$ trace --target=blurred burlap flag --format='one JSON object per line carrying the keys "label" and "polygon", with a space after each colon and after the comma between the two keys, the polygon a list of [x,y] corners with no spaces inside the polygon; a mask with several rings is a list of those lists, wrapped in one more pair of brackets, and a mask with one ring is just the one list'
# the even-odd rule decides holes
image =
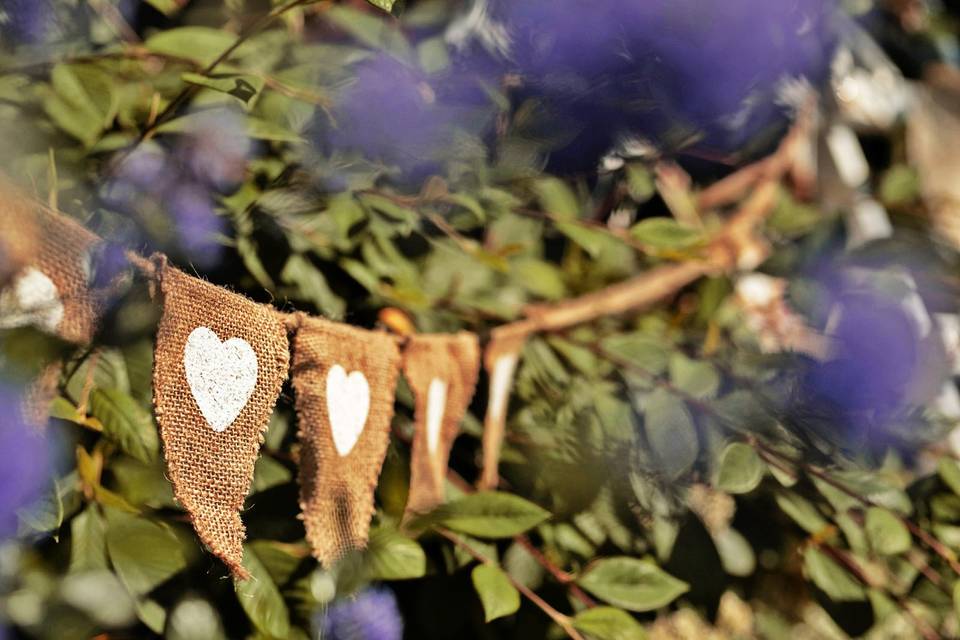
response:
{"label": "blurred burlap flag", "polygon": [[408,514],[427,512],[445,500],[445,479],[451,449],[460,429],[460,424],[473,397],[480,367],[480,349],[476,334],[463,332],[455,335],[412,335],[403,352],[403,371],[415,395],[415,427],[411,456],[411,474],[409,494],[406,508]]}
{"label": "blurred burlap flag", "polygon": [[0,175],[0,289],[6,286],[20,270],[32,260],[38,248],[39,241],[34,209],[37,205]]}
{"label": "blurred burlap flag", "polygon": [[154,404],[170,476],[177,500],[185,507],[201,540],[229,567],[233,575],[241,579],[250,576],[242,564],[245,530],[239,514],[252,482],[254,467],[268,422],[288,372],[289,348],[285,327],[270,308],[171,268],[161,258],[156,274],[162,296],[163,310],[156,342],[154,372]]}
{"label": "blurred burlap flag", "polygon": [[388,446],[400,357],[396,339],[389,334],[363,330],[297,314],[290,317],[289,326],[294,333],[291,375],[299,421],[299,435],[302,445],[300,465],[301,507],[307,535],[315,556],[328,567],[349,550],[366,547],[374,508],[374,493]]}
{"label": "blurred burlap flag", "polygon": [[10,282],[0,295],[0,329],[34,326],[73,344],[88,344],[92,341],[106,296],[105,292],[92,290],[90,286],[92,253],[99,239],[74,221],[50,210],[40,203],[29,198],[0,177],[0,190],[3,200],[3,214],[0,219],[0,283]]}

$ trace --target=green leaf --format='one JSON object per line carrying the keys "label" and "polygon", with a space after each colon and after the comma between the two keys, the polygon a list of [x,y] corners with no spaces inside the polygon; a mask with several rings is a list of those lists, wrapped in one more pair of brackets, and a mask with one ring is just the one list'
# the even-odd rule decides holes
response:
{"label": "green leaf", "polygon": [[817,534],[823,531],[828,525],[827,521],[812,503],[795,493],[785,491],[777,493],[775,499],[779,508],[798,524],[802,528],[811,534]]}
{"label": "green leaf", "polygon": [[166,609],[154,600],[146,598],[135,599],[135,608],[137,616],[145,626],[158,635],[163,633],[166,622]]}
{"label": "green leaf", "polygon": [[530,257],[520,257],[510,262],[510,270],[518,284],[533,294],[549,300],[556,300],[561,298],[565,295],[567,290],[563,278],[562,271],[550,262]]}
{"label": "green leaf", "polygon": [[184,569],[186,562],[181,543],[171,530],[149,519],[113,509],[105,509],[108,525],[106,537],[107,550],[114,569],[128,590],[135,596],[143,596]]}
{"label": "green leaf", "polygon": [[288,610],[280,592],[267,570],[250,546],[244,545],[243,566],[252,574],[248,580],[234,580],[237,598],[254,627],[269,637],[278,638],[286,638],[290,631],[290,622]]}
{"label": "green leaf", "polygon": [[865,521],[865,529],[872,548],[877,553],[883,555],[896,555],[908,551],[911,546],[911,539],[910,532],[900,518],[888,510],[880,507],[872,507],[867,510]]}
{"label": "green leaf", "polygon": [[306,256],[294,254],[288,258],[280,277],[283,282],[296,286],[299,291],[299,297],[314,304],[323,315],[331,319],[342,318],[346,308],[346,303],[332,291],[324,275]]}
{"label": "green leaf", "polygon": [[694,360],[679,352],[675,352],[671,357],[669,366],[672,385],[687,395],[700,399],[711,398],[715,396],[719,388],[721,381],[720,376],[714,366],[707,362]]}
{"label": "green leaf", "polygon": [[71,521],[71,532],[70,573],[100,570],[108,569],[108,562],[104,522],[94,506],[89,506]]}
{"label": "green leaf", "polygon": [[372,531],[368,547],[364,555],[365,571],[369,580],[395,580],[416,579],[424,576],[426,571],[426,557],[419,543],[401,534],[392,528],[378,527]]}
{"label": "green leaf", "polygon": [[235,42],[237,37],[224,30],[208,27],[192,26],[161,30],[147,39],[144,44],[147,50],[158,54],[189,59],[205,67],[209,65]]}
{"label": "green leaf", "polygon": [[537,197],[542,211],[561,220],[575,220],[579,218],[580,212],[580,204],[576,194],[562,179],[552,177],[538,179],[533,185],[533,189]]}
{"label": "green leaf", "polygon": [[717,483],[717,488],[732,494],[742,494],[751,492],[758,486],[763,477],[765,466],[755,451],[751,446],[741,443],[730,443],[721,454]]}
{"label": "green leaf", "polygon": [[109,75],[92,65],[56,64],[51,73],[51,84],[55,93],[47,96],[44,103],[47,113],[62,129],[90,147],[115,118],[119,102],[115,87]]}
{"label": "green leaf", "polygon": [[29,534],[54,534],[54,539],[58,537],[60,528],[65,517],[64,497],[70,489],[67,483],[54,479],[52,487],[45,491],[41,499],[36,503],[17,511],[19,522],[18,533],[22,535]]}
{"label": "green leaf", "polygon": [[600,342],[603,350],[618,358],[626,361],[651,375],[657,375],[665,371],[668,365],[670,354],[662,339],[638,332],[626,334],[616,334],[606,337]]}
{"label": "green leaf", "polygon": [[264,88],[264,80],[261,76],[238,74],[219,74],[208,76],[195,73],[184,73],[181,77],[184,82],[203,87],[228,95],[236,99],[245,107],[252,106]]}
{"label": "green leaf", "polygon": [[587,634],[595,640],[645,640],[646,634],[642,626],[631,615],[620,609],[606,606],[599,606],[579,612],[572,620],[573,626],[578,630]]}
{"label": "green leaf", "polygon": [[482,563],[473,569],[471,576],[474,587],[480,598],[484,609],[486,622],[514,614],[520,607],[520,595],[507,576],[500,568],[492,564]]}
{"label": "green leaf", "polygon": [[937,470],[940,478],[955,494],[960,495],[960,463],[947,457],[942,457],[938,463]]}
{"label": "green leaf", "polygon": [[599,560],[589,566],[577,581],[580,586],[602,600],[619,607],[638,612],[651,611],[665,606],[690,589],[689,585],[664,572],[655,563],[628,557],[613,557]]}
{"label": "green leaf", "polygon": [[736,530],[729,527],[713,535],[713,540],[724,570],[730,575],[740,577],[747,577],[754,572],[756,565],[756,556],[748,540]]}
{"label": "green leaf", "polygon": [[391,12],[397,0],[368,0],[369,3],[374,6],[387,12]]}
{"label": "green leaf", "polygon": [[221,621],[214,606],[208,601],[194,597],[189,597],[179,602],[171,611],[165,636],[166,640],[222,640],[226,638]]}
{"label": "green leaf", "polygon": [[953,598],[952,596],[954,612],[960,618],[960,580],[955,582],[953,589]]}
{"label": "green leaf", "polygon": [[656,249],[673,250],[687,249],[701,243],[704,239],[703,233],[699,230],[684,226],[671,218],[656,217],[645,219],[631,228],[631,235],[640,242]]}
{"label": "green leaf", "polygon": [[182,9],[186,4],[186,2],[182,0],[145,0],[145,2],[155,8],[156,10],[169,17],[174,15]]}
{"label": "green leaf", "polygon": [[817,587],[827,594],[831,599],[839,602],[850,601],[861,601],[866,599],[866,594],[861,584],[849,573],[815,546],[809,546],[804,553],[804,566],[807,574]]}
{"label": "green leaf", "polygon": [[898,164],[891,167],[883,176],[879,190],[881,200],[885,205],[892,206],[909,204],[917,199],[920,194],[920,179],[916,169],[904,164]]}
{"label": "green leaf", "polygon": [[656,186],[652,175],[649,169],[641,163],[633,162],[635,163],[628,163],[625,170],[627,181],[627,186],[630,196],[635,202],[640,203],[648,201],[656,192]]}
{"label": "green leaf", "polygon": [[266,455],[260,455],[256,461],[251,493],[258,493],[293,481],[293,474],[288,468],[278,461]]}
{"label": "green leaf", "polygon": [[126,393],[115,389],[95,389],[90,396],[91,413],[103,424],[104,435],[118,444],[128,454],[144,462],[148,462],[157,456],[159,449],[159,442],[157,432],[150,415]]}
{"label": "green leaf", "polygon": [[538,506],[516,495],[496,492],[478,492],[441,506],[431,513],[423,517],[427,523],[445,527],[455,531],[482,538],[506,538],[521,534],[549,518],[551,514]]}
{"label": "green leaf", "polygon": [[653,453],[660,469],[672,478],[677,478],[689,471],[697,459],[699,452],[698,437],[693,419],[684,401],[664,389],[658,389],[649,394],[643,403],[644,418],[644,430]]}

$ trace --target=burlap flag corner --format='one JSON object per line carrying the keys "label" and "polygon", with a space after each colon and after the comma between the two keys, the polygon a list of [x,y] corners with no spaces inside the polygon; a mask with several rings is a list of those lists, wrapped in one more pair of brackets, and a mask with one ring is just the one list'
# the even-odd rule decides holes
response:
{"label": "burlap flag corner", "polygon": [[90,288],[92,252],[100,242],[99,238],[74,221],[47,208],[0,180],[0,195],[5,198],[2,214],[0,250],[5,268],[0,267],[7,284],[0,295],[0,328],[8,329],[31,325],[73,344],[87,345],[94,337],[106,292],[98,292]]}
{"label": "burlap flag corner", "polygon": [[315,556],[324,566],[330,566],[349,550],[364,548],[368,540],[370,523],[374,510],[374,494],[388,446],[400,357],[396,339],[389,334],[364,330],[298,314],[299,322],[292,340],[293,352],[291,375],[299,421],[299,435],[302,445],[300,466],[301,508],[307,535]]}
{"label": "burlap flag corner", "polygon": [[406,509],[408,515],[427,512],[445,500],[445,480],[451,448],[460,430],[460,424],[473,397],[480,367],[480,351],[478,337],[472,333],[462,332],[454,335],[415,335],[410,337],[403,354],[403,370],[415,396],[415,428],[411,454],[411,474],[409,495]]}
{"label": "burlap flag corner", "polygon": [[289,348],[286,329],[271,309],[186,274],[160,263],[156,274],[162,295],[163,313],[158,330],[154,369],[154,405],[175,496],[188,512],[199,537],[226,564],[234,576],[244,579],[250,576],[242,564],[245,530],[239,514],[252,482],[254,467],[268,422],[288,372]]}

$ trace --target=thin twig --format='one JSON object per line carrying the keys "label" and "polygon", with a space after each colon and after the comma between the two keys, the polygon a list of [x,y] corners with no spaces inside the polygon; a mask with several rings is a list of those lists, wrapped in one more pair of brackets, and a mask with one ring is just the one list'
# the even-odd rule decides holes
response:
{"label": "thin twig", "polygon": [[[533,591],[505,572],[504,574],[513,587],[550,617],[572,640],[585,640],[583,636],[574,628],[570,617],[558,611]],[[481,563],[495,566],[493,561],[474,549],[457,535],[446,529],[438,527],[434,531],[455,544]]]}

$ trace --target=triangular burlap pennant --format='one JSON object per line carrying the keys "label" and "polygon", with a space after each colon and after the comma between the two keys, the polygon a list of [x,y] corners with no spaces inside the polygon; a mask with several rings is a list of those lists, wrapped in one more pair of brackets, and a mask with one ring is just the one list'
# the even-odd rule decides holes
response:
{"label": "triangular burlap pennant", "polygon": [[4,185],[2,193],[9,194],[6,213],[8,217],[1,229],[4,233],[3,249],[16,255],[29,252],[26,262],[0,294],[0,328],[12,328],[31,325],[75,344],[88,344],[93,338],[107,292],[91,290],[90,285],[92,251],[100,241],[97,237],[72,220],[49,209]]}
{"label": "triangular burlap pennant", "polygon": [[415,395],[415,427],[411,456],[411,475],[407,509],[408,514],[427,512],[445,500],[445,478],[451,449],[460,429],[460,423],[473,397],[480,367],[480,352],[478,337],[473,333],[462,332],[454,335],[415,335],[410,337],[403,354],[403,371]]}
{"label": "triangular burlap pennant", "polygon": [[534,325],[525,321],[512,324],[504,325],[492,331],[490,340],[484,352],[484,365],[489,377],[488,405],[484,423],[484,431],[482,443],[483,455],[483,470],[477,487],[486,490],[495,489],[499,483],[499,460],[505,431],[506,417],[514,376],[521,352]]}
{"label": "triangular burlap pennant", "polygon": [[154,403],[168,467],[177,500],[185,507],[201,540],[241,579],[249,576],[242,564],[245,530],[239,514],[250,486],[264,432],[288,371],[289,350],[286,329],[271,309],[169,267],[161,262],[156,273],[163,299],[163,313],[158,330],[154,369]]}
{"label": "triangular burlap pennant", "polygon": [[388,446],[400,357],[395,338],[383,332],[372,332],[297,314],[293,323],[297,326],[294,338],[291,374],[299,420],[299,436],[302,443],[300,467],[301,505],[307,536],[315,556],[327,567],[349,550],[365,547],[374,508],[374,493]]}
{"label": "triangular burlap pennant", "polygon": [[35,204],[30,200],[17,188],[0,176],[0,288],[5,287],[21,269],[31,261],[39,248],[39,238],[34,211]]}

